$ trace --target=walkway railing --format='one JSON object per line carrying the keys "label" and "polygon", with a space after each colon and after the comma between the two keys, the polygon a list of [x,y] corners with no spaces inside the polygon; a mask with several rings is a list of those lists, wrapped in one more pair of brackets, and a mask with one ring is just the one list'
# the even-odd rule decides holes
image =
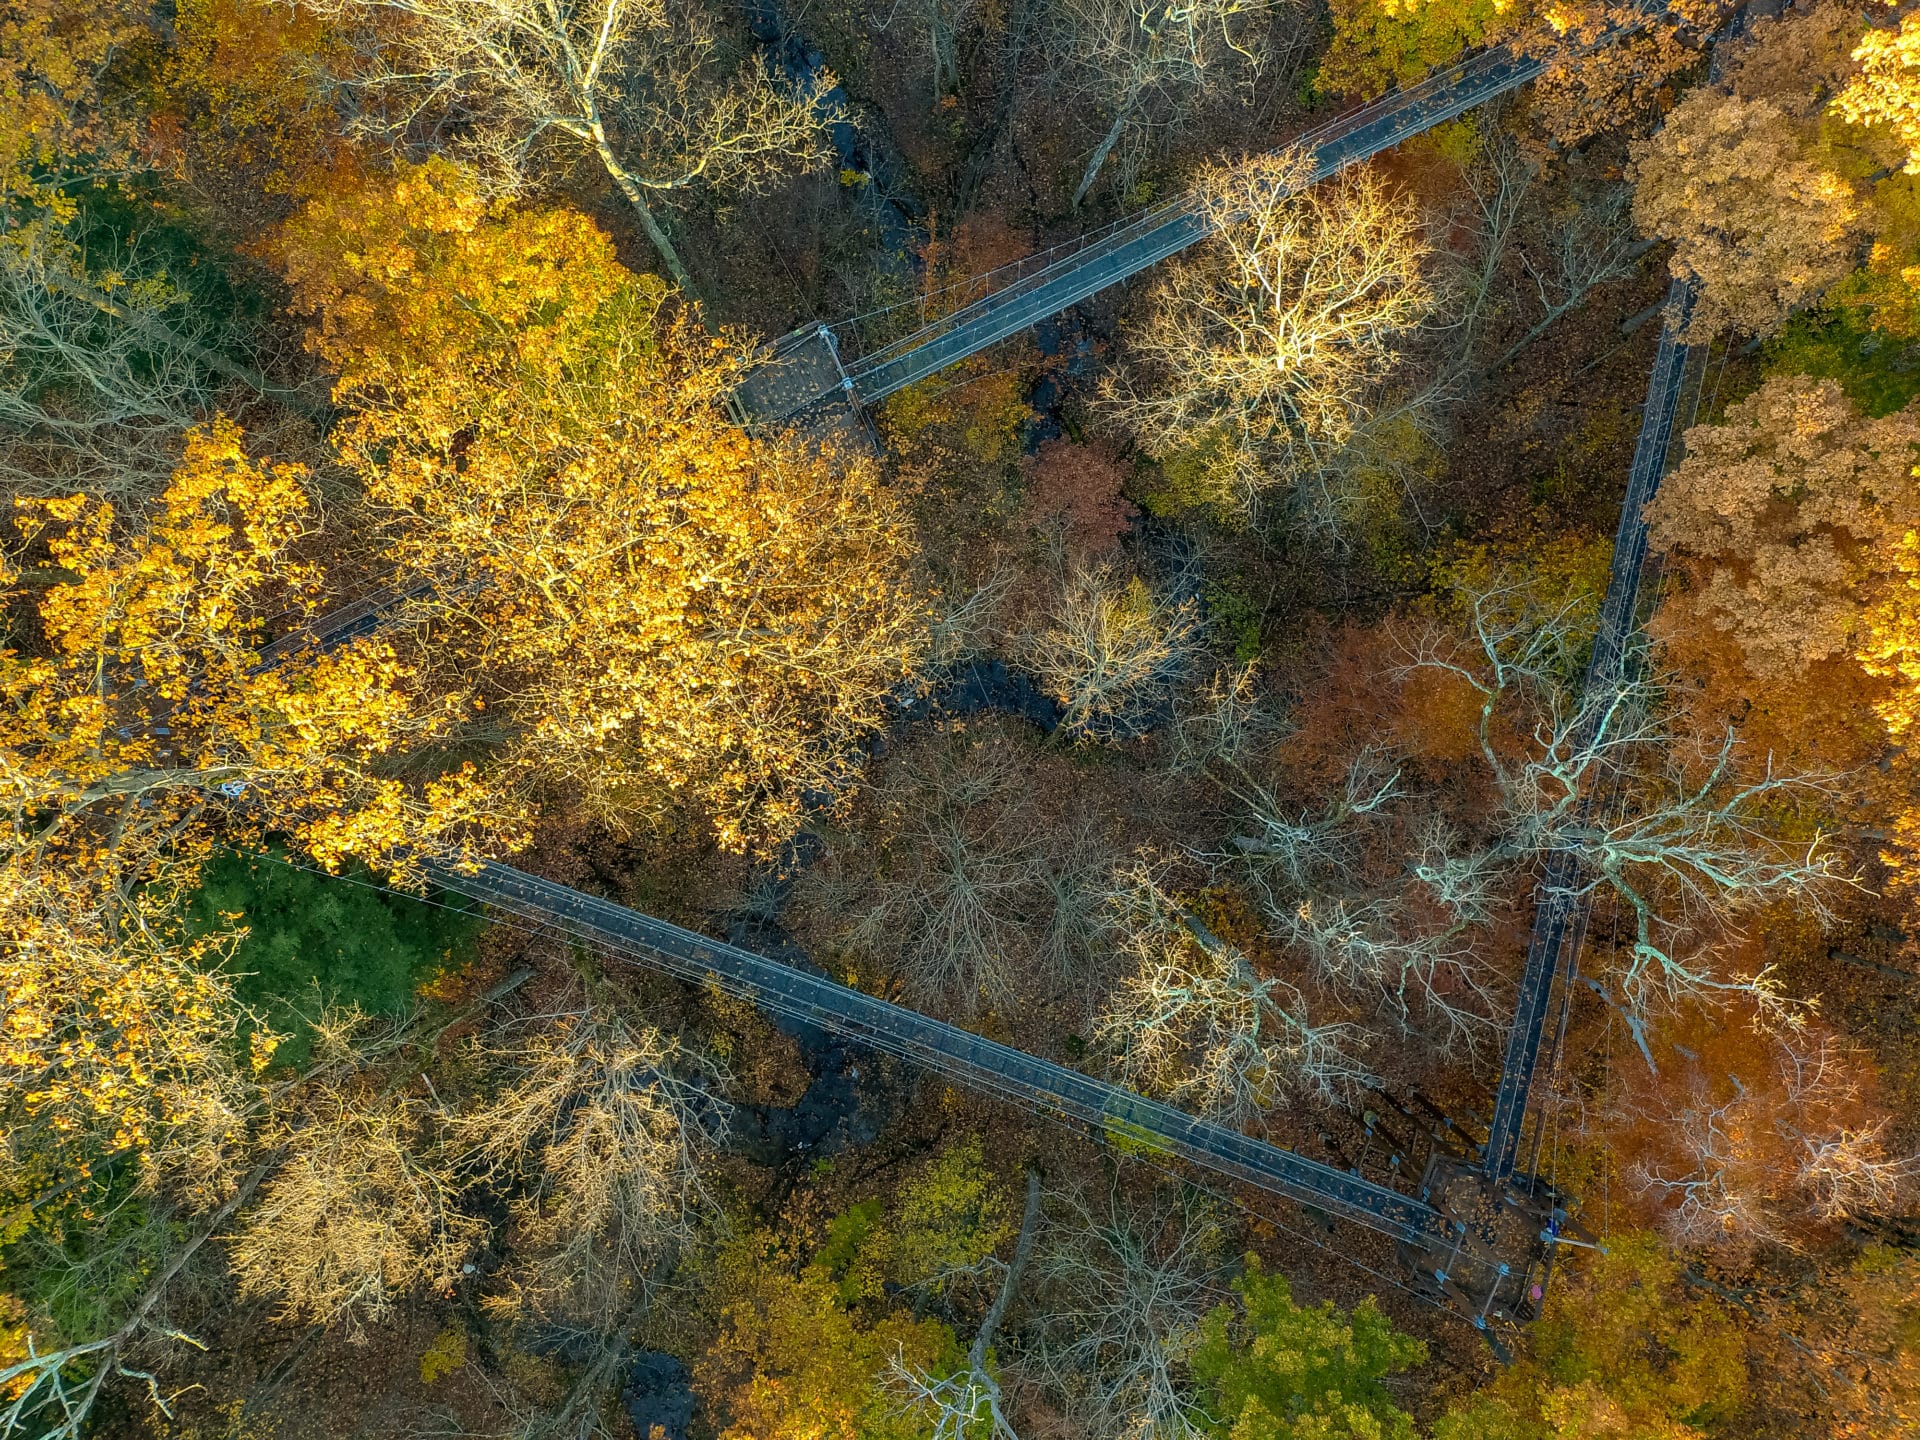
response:
{"label": "walkway railing", "polygon": [[[881,348],[845,363],[845,377],[861,404],[870,404],[1192,246],[1210,233],[1196,198],[1187,194],[1039,256],[983,277],[994,289]],[[1302,135],[1292,144],[1313,154],[1315,164],[1307,184],[1315,183],[1520,86],[1540,74],[1544,62],[1497,48],[1472,56],[1404,90],[1393,92]],[[758,423],[773,423],[828,398],[835,391],[824,385],[781,396],[781,414],[755,414]],[[806,344],[816,327],[808,327],[788,340]]]}

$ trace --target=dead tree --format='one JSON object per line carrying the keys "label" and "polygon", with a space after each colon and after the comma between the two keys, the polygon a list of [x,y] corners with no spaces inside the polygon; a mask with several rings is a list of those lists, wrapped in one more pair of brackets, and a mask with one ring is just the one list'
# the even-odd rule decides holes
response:
{"label": "dead tree", "polygon": [[931,1440],[1020,1440],[1003,1410],[1001,1386],[989,1357],[994,1341],[1028,1266],[1042,1218],[1042,1190],[1039,1170],[1029,1168],[1026,1173],[1026,1201],[1013,1257],[1005,1267],[1001,1285],[968,1350],[966,1366],[939,1377],[905,1363],[897,1352],[890,1365],[889,1380],[910,1406],[932,1417]]}
{"label": "dead tree", "polygon": [[1075,1189],[1055,1198],[1052,1218],[1032,1266],[1042,1315],[1034,1340],[1023,1352],[1023,1367],[1060,1396],[1069,1415],[1091,1435],[1136,1437],[1140,1440],[1197,1440],[1208,1432],[1186,1386],[1186,1365],[1199,1339],[1201,1320],[1226,1298],[1235,1253],[1219,1212],[1189,1186],[1160,1186],[1144,1209],[1132,1209],[1116,1184],[1102,1196]]}
{"label": "dead tree", "polygon": [[[1741,993],[1770,1011],[1786,1004],[1770,973],[1723,975],[1713,962],[1712,934],[1743,913],[1784,898],[1824,915],[1827,888],[1843,879],[1835,856],[1819,835],[1805,841],[1780,839],[1768,821],[1768,807],[1820,797],[1832,788],[1822,777],[1779,773],[1770,762],[1751,768],[1732,731],[1710,752],[1689,754],[1663,723],[1660,692],[1650,680],[1632,680],[1597,698],[1580,695],[1573,659],[1582,633],[1571,609],[1541,615],[1506,590],[1474,597],[1464,651],[1435,636],[1419,646],[1412,665],[1445,672],[1470,686],[1481,698],[1477,747],[1498,807],[1494,831],[1480,853],[1459,860],[1472,868],[1522,869],[1557,851],[1574,854],[1581,895],[1606,898],[1622,909],[1634,936],[1615,984],[1637,1012],[1684,998]],[[1615,801],[1596,810],[1584,806],[1585,797],[1603,788]]]}
{"label": "dead tree", "polygon": [[628,1311],[659,1263],[689,1242],[707,1199],[699,1178],[699,1160],[725,1136],[724,1114],[698,1079],[682,1078],[689,1059],[656,1031],[634,1028],[617,1017],[581,1011],[549,1018],[530,1036],[497,1035],[484,1051],[494,1071],[494,1094],[478,1107],[449,1118],[452,1147],[464,1175],[515,1193],[509,1209],[517,1241],[529,1259],[511,1270],[491,1307],[515,1317],[554,1316],[608,1330]]}
{"label": "dead tree", "polygon": [[1233,1124],[1256,1127],[1271,1108],[1302,1092],[1335,1099],[1370,1077],[1358,1056],[1367,1046],[1364,1032],[1349,1023],[1314,1024],[1309,1018],[1306,997],[1285,979],[1260,973],[1245,954],[1221,938],[1164,887],[1164,872],[1140,861],[1119,876],[1113,897],[1122,949],[1134,963],[1095,1027],[1096,1040],[1111,1054],[1121,1077]]}
{"label": "dead tree", "polygon": [[1157,594],[1140,578],[1123,579],[1114,568],[1094,565],[1076,568],[1067,578],[1061,598],[1043,627],[1017,641],[1017,654],[1063,710],[1059,728],[1070,737],[1107,738],[1126,735],[1138,725],[1142,716],[1170,699],[1174,686],[1196,658],[1202,627],[1197,605],[1190,600],[1171,601]]}

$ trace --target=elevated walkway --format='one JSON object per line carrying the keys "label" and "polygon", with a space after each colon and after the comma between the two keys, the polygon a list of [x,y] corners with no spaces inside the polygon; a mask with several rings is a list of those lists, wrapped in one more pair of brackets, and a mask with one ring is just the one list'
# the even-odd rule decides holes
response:
{"label": "elevated walkway", "polygon": [[[1638,629],[1642,579],[1648,555],[1648,528],[1643,511],[1656,493],[1672,456],[1675,426],[1689,367],[1702,352],[1681,340],[1693,302],[1691,288],[1676,279],[1669,288],[1660,343],[1652,370],[1593,649],[1582,687],[1580,715],[1571,736],[1575,748],[1590,744],[1613,711],[1624,679],[1629,642]],[[1485,1168],[1489,1181],[1502,1184],[1513,1170],[1555,985],[1565,986],[1584,934],[1588,903],[1577,854],[1558,850],[1548,857],[1535,892],[1534,922],[1485,1149]],[[1603,797],[1591,789],[1582,799],[1580,815],[1588,818]]]}
{"label": "elevated walkway", "polygon": [[1556,1241],[1568,1224],[1559,1197],[1525,1179],[1491,1189],[1473,1166],[1443,1155],[1427,1168],[1421,1195],[1412,1196],[1188,1114],[1175,1108],[830,980],[504,865],[485,862],[471,875],[451,866],[429,866],[434,881],[444,888],[700,986],[711,985],[765,1009],[889,1053],[976,1090],[1084,1128],[1135,1154],[1181,1160],[1217,1175],[1356,1223],[1395,1240],[1417,1290],[1458,1309],[1480,1328],[1532,1319]]}
{"label": "elevated walkway", "polygon": [[[980,278],[988,290],[872,353],[843,361],[843,342],[832,327],[818,323],[802,327],[775,344],[763,380],[757,376],[741,388],[741,418],[759,427],[789,423],[813,406],[847,395],[857,407],[867,406],[1142,271],[1204,239],[1209,231],[1193,196],[1182,196],[1062,247]],[[1524,84],[1542,72],[1543,62],[1498,49],[1481,53],[1309,131],[1293,143],[1314,157],[1313,184]]]}

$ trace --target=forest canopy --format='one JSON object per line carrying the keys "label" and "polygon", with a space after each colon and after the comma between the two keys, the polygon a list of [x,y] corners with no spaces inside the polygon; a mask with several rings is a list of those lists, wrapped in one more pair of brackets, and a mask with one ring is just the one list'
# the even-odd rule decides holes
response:
{"label": "forest canopy", "polygon": [[1732,1440],[1920,1437],[1920,232],[1920,16],[1888,4],[1450,0],[929,0],[802,7],[689,0],[0,0],[0,1123],[0,1440],[378,1435],[639,1440]]}

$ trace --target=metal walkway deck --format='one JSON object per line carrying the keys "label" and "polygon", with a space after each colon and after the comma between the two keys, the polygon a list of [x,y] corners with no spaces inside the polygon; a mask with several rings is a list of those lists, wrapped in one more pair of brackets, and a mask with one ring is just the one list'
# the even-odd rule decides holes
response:
{"label": "metal walkway deck", "polygon": [[[1590,742],[1619,694],[1630,638],[1637,628],[1642,575],[1647,557],[1648,531],[1643,509],[1654,496],[1667,467],[1684,378],[1695,351],[1681,339],[1692,306],[1692,291],[1677,279],[1670,286],[1660,344],[1652,370],[1593,650],[1582,687],[1581,711],[1571,736],[1576,747]],[[1552,992],[1578,950],[1587,908],[1577,855],[1558,850],[1548,857],[1535,893],[1535,918],[1485,1149],[1485,1169],[1490,1182],[1503,1182],[1513,1171]],[[1591,789],[1582,801],[1581,816],[1589,815],[1601,797]]]}
{"label": "metal walkway deck", "polygon": [[827,979],[507,866],[486,862],[475,875],[440,866],[431,867],[434,882],[448,890],[537,922],[559,926],[580,939],[697,984],[711,984],[769,1010],[893,1054],[973,1088],[1057,1115],[1146,1150],[1162,1151],[1232,1179],[1319,1208],[1422,1248],[1452,1245],[1461,1227],[1424,1201],[1203,1120],[1172,1107]]}

